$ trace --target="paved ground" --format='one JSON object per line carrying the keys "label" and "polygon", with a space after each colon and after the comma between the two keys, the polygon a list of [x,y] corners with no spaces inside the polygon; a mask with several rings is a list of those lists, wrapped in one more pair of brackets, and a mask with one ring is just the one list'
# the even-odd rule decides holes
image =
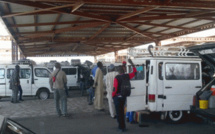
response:
{"label": "paved ground", "polygon": [[[3,98],[0,102],[0,114],[6,117],[13,118],[20,117],[18,118],[27,117],[32,117],[45,116],[56,115],[55,104],[53,98],[53,96],[50,97],[52,98],[45,100],[40,100],[34,97],[23,97],[24,101],[23,101],[20,103],[15,103],[17,104],[10,103],[10,98]],[[67,110],[69,114],[78,113],[93,113],[98,111],[94,109],[93,105],[88,105],[86,93],[85,96],[80,96],[80,92],[77,90],[74,91],[70,91],[70,96],[67,100]],[[107,101],[105,98],[105,109],[107,109],[108,109],[107,105]],[[108,113],[108,111],[106,110],[105,113]]]}
{"label": "paved ground", "polygon": [[[24,125],[30,129],[38,134],[116,134],[120,133],[117,129],[117,123],[115,119],[110,118],[107,114],[101,113],[88,113],[90,114],[84,113],[74,113],[71,117],[67,118],[52,116],[40,117],[23,118],[15,119],[13,119]],[[148,127],[139,127],[138,124],[134,124],[126,123],[127,129],[126,134],[214,134],[215,130],[214,126],[208,125],[202,122],[190,120],[182,124],[169,124],[159,120],[160,119],[151,119],[150,121],[146,122],[144,122],[150,126]]]}
{"label": "paved ground", "polygon": [[[5,98],[0,101],[0,114],[4,116],[9,117],[33,131],[39,134],[85,134],[83,133],[92,134],[115,134],[119,133],[117,130],[117,123],[115,119],[110,118],[107,105],[107,101],[105,98],[105,112],[101,112],[93,109],[95,108],[91,105],[88,105],[86,96],[81,97],[78,90],[70,91],[70,98],[68,98],[68,111],[71,116],[66,118],[64,117],[57,117],[55,111],[55,107],[53,97],[52,95],[50,99],[44,101],[40,100],[33,97],[24,97],[25,101],[17,104],[10,103],[9,98]],[[212,134],[215,132],[215,127],[207,124],[203,122],[199,119],[194,116],[190,116],[185,123],[181,124],[169,124],[165,122],[160,120],[156,114],[151,114],[149,120],[145,120],[145,124],[149,124],[149,127],[139,127],[138,124],[133,124],[127,123],[127,129],[126,133],[131,134],[140,134],[144,133],[157,134]]]}

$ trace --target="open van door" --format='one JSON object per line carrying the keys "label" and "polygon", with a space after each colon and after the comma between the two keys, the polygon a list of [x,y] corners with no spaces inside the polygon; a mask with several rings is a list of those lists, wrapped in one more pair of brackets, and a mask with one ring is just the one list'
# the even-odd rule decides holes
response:
{"label": "open van door", "polygon": [[[127,98],[127,111],[133,111],[144,110],[146,105],[146,74],[145,60],[135,61],[134,59],[133,61],[137,70],[137,72],[134,78],[130,80],[131,86],[132,87],[131,91],[131,95],[128,97]],[[129,73],[133,71],[131,65],[128,65],[127,68],[127,72]]]}

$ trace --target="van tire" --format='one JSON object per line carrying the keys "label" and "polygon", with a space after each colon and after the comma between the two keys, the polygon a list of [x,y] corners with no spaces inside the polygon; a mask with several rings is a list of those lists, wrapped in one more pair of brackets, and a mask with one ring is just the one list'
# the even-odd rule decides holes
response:
{"label": "van tire", "polygon": [[44,100],[48,99],[50,96],[50,91],[49,93],[48,89],[40,89],[37,94],[37,95],[39,99]]}
{"label": "van tire", "polygon": [[185,115],[183,111],[169,111],[167,114],[167,121],[170,123],[181,123]]}

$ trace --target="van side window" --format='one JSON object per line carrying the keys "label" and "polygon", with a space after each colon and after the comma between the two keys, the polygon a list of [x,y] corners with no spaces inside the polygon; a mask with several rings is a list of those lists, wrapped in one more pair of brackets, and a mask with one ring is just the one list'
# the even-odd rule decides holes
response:
{"label": "van side window", "polygon": [[[130,80],[143,80],[145,78],[144,74],[145,70],[144,69],[144,65],[135,65],[135,66],[137,70],[137,72],[134,78]],[[133,71],[132,66],[129,66],[129,73]]]}
{"label": "van side window", "polygon": [[0,79],[4,79],[5,77],[5,70],[4,69],[0,69]]}
{"label": "van side window", "polygon": [[168,80],[196,80],[200,79],[200,71],[199,64],[195,63],[167,63],[165,66],[165,78]]}
{"label": "van side window", "polygon": [[159,79],[162,80],[163,80],[163,75],[162,71],[163,67],[163,62],[160,62],[158,65],[158,69]]}
{"label": "van side window", "polygon": [[65,73],[67,75],[75,75],[76,73],[76,68],[62,68],[62,69]]}
{"label": "van side window", "polygon": [[30,70],[31,69],[20,69],[20,79],[26,79],[30,78],[30,73],[31,75]]}
{"label": "van side window", "polygon": [[46,69],[42,68],[36,68],[35,71],[35,76],[38,77],[46,77],[46,78],[50,76],[50,72]]}
{"label": "van side window", "polygon": [[11,76],[14,70],[15,69],[7,69],[7,79],[10,79]]}
{"label": "van side window", "polygon": [[[30,69],[25,69],[21,68],[20,70],[20,74],[19,75],[20,79],[26,79],[30,78],[30,73],[31,75]],[[8,69],[7,72],[7,79],[10,79],[11,76],[14,70],[15,69]]]}

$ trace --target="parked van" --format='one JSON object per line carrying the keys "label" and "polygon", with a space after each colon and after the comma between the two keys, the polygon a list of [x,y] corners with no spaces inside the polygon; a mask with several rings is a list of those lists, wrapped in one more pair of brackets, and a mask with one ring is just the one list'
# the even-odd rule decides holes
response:
{"label": "parked van", "polygon": [[[22,87],[23,91],[23,96],[27,96],[31,95],[36,96],[40,99],[44,100],[49,98],[50,94],[51,93],[52,93],[49,83],[50,70],[48,68],[44,67],[29,65],[19,65],[20,67],[20,83]],[[12,91],[13,90],[9,89],[9,83],[11,75],[15,68],[15,65],[0,65],[0,98],[3,97],[11,96],[12,95]]]}
{"label": "parked van", "polygon": [[66,73],[67,79],[67,84],[68,88],[75,87],[79,86],[78,85],[78,67],[76,66],[61,66],[62,70]]}
{"label": "parked van", "polygon": [[[132,111],[147,110],[151,112],[158,112],[162,113],[161,115],[167,119],[172,122],[177,122],[181,121],[185,114],[190,111],[190,106],[193,105],[193,98],[197,91],[198,91],[202,88],[202,84],[201,59],[197,57],[193,57],[161,56],[138,58],[134,58],[133,61],[137,69],[136,75],[131,81],[131,88],[132,86],[131,95],[127,99],[127,110]],[[128,64],[127,69],[128,72],[132,72],[132,67]]]}

